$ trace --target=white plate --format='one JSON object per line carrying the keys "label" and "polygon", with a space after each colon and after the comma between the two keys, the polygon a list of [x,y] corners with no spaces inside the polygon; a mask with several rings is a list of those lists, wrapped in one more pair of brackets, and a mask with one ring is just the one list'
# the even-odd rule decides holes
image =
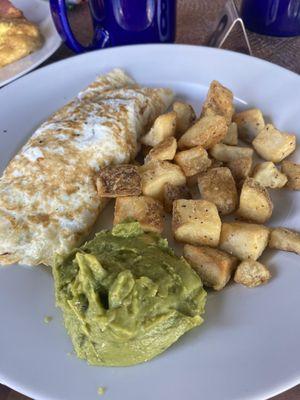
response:
{"label": "white plate", "polygon": [[[291,253],[267,252],[262,259],[270,266],[273,278],[268,285],[254,289],[249,289],[233,284],[220,293],[211,293],[208,298],[204,324],[186,335],[167,351],[152,361],[138,366],[123,368],[92,367],[68,354],[72,349],[70,341],[63,327],[60,312],[54,307],[53,283],[50,271],[45,268],[8,267],[0,269],[0,381],[36,399],[83,400],[98,399],[97,388],[101,386],[108,388],[104,398],[111,400],[189,399],[226,400],[266,399],[300,382],[300,322],[299,318],[300,296],[299,284],[300,278],[299,258]],[[178,45],[145,45],[102,50],[71,58],[36,71],[9,85],[0,92],[0,171],[4,167],[37,126],[52,112],[64,104],[101,73],[107,72],[114,67],[122,67],[141,83],[173,87],[180,97],[188,99],[198,112],[211,80],[217,79],[234,91],[237,108],[257,106],[281,129],[300,134],[299,102],[300,84],[299,76],[267,62],[236,53],[207,48]],[[275,203],[273,225],[284,225],[300,230],[300,193],[284,191],[272,192]],[[42,321],[46,315],[54,316],[53,321],[47,325]],[[110,214],[108,208],[101,217],[106,225]]]}
{"label": "white plate", "polygon": [[43,46],[38,50],[28,56],[23,58],[0,69],[0,87],[10,82],[35,68],[52,55],[57,50],[61,43],[61,39],[56,30],[50,12],[49,3],[44,0],[12,0],[12,3],[23,12],[26,18],[31,21],[38,24],[44,39]]}

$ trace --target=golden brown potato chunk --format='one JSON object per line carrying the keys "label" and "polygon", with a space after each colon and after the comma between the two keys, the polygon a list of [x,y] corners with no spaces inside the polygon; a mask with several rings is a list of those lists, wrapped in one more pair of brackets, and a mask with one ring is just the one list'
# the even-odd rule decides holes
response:
{"label": "golden brown potato chunk", "polygon": [[219,82],[215,80],[211,82],[207,96],[207,97],[203,105],[202,112],[201,116],[209,116],[218,115],[223,116],[226,120],[227,126],[231,123],[233,112],[234,114],[233,98],[233,94],[230,90],[219,83]]}
{"label": "golden brown potato chunk", "polygon": [[286,160],[282,162],[282,164],[281,171],[285,174],[288,180],[287,183],[285,187],[289,189],[296,190],[300,190],[300,164],[297,164],[287,160]]}
{"label": "golden brown potato chunk", "polygon": [[196,119],[196,115],[194,110],[192,106],[190,104],[182,102],[176,101],[173,105],[173,111],[175,111],[177,116],[177,121],[176,132],[178,137],[179,137],[184,133],[192,126]]}
{"label": "golden brown potato chunk", "polygon": [[156,161],[152,161],[140,167],[141,181],[142,189],[142,193],[147,196],[155,198],[159,200],[163,200],[164,185],[167,183],[178,186],[186,184],[186,178],[180,167],[171,163],[167,161],[162,161],[158,160]]}
{"label": "golden brown potato chunk", "polygon": [[189,148],[197,146],[201,146],[206,149],[210,148],[223,139],[226,135],[227,131],[227,127],[225,118],[221,116],[215,115],[217,116],[209,116],[203,117],[196,121],[181,137],[178,142],[178,148],[181,149]]}
{"label": "golden brown potato chunk", "polygon": [[240,139],[246,142],[251,143],[255,138],[258,135],[259,131],[265,127],[265,124],[262,112],[258,109],[250,109],[234,114],[233,121],[237,124],[238,128],[238,132]]}
{"label": "golden brown potato chunk", "polygon": [[183,200],[175,200],[173,204],[172,229],[175,239],[181,242],[187,242],[185,243],[213,246],[213,247],[218,245],[219,241],[221,226],[221,221],[216,207],[213,203],[203,200]]}
{"label": "golden brown potato chunk", "polygon": [[182,199],[190,199],[191,195],[187,186],[186,185],[176,186],[168,183],[164,185],[164,207],[167,213],[168,212],[172,212],[173,207],[173,203],[175,200]]}
{"label": "golden brown potato chunk", "polygon": [[295,150],[296,146],[296,136],[287,133],[281,132],[275,128],[272,124],[267,124],[264,129],[261,130],[253,141],[252,144],[257,153],[264,159],[276,163],[281,161],[289,155]]}
{"label": "golden brown potato chunk", "polygon": [[238,212],[237,210],[238,215],[244,219],[259,223],[263,223],[267,221],[271,216],[273,211],[273,205],[271,199],[267,190],[261,185],[252,178],[247,178],[243,184],[240,196],[240,202]]}
{"label": "golden brown potato chunk", "polygon": [[269,247],[272,248],[285,251],[294,252],[300,255],[300,233],[293,230],[288,229],[284,228],[275,228],[271,230],[271,231],[269,243]]}
{"label": "golden brown potato chunk", "polygon": [[217,208],[221,215],[226,215],[231,213],[237,208],[238,204],[238,196],[236,186],[233,177],[229,168],[223,167],[209,169],[206,173],[202,174],[198,177],[198,185],[200,193],[202,198],[211,202],[215,204]]}
{"label": "golden brown potato chunk", "polygon": [[230,146],[222,143],[218,143],[210,149],[210,155],[214,158],[220,161],[227,162],[238,159],[248,157],[252,157],[253,155],[253,149],[248,147]]}
{"label": "golden brown potato chunk", "polygon": [[145,163],[146,163],[153,160],[173,160],[174,157],[176,153],[177,147],[177,142],[175,138],[173,137],[168,137],[150,150],[145,159]]}
{"label": "golden brown potato chunk", "polygon": [[141,143],[145,145],[154,147],[168,137],[175,135],[176,129],[176,120],[177,116],[175,112],[173,111],[168,113],[163,114],[156,118],[153,126],[147,134],[141,138]]}
{"label": "golden brown potato chunk", "polygon": [[246,260],[241,262],[238,266],[234,276],[234,281],[238,283],[242,284],[248,287],[255,287],[267,283],[271,276],[270,272],[266,266],[256,261],[252,260]]}
{"label": "golden brown potato chunk", "polygon": [[237,145],[238,143],[238,133],[237,124],[234,122],[233,122],[229,125],[227,133],[223,140],[222,139],[222,143],[224,143],[228,145]]}
{"label": "golden brown potato chunk", "polygon": [[192,176],[199,173],[204,172],[209,168],[211,164],[211,160],[208,158],[208,154],[206,150],[200,146],[198,146],[193,148],[179,152],[175,155],[174,162],[180,166],[186,176]]}
{"label": "golden brown potato chunk", "polygon": [[145,231],[161,233],[164,227],[164,215],[163,208],[160,202],[150,197],[144,196],[133,196],[129,197],[120,197],[116,199],[114,217],[114,225],[118,224],[127,220],[135,220],[139,222],[143,230]]}
{"label": "golden brown potato chunk", "polygon": [[245,157],[237,159],[230,161],[229,161],[227,165],[231,172],[235,180],[237,187],[240,187],[243,183],[246,178],[251,174],[252,166],[252,157]]}
{"label": "golden brown potato chunk", "polygon": [[271,189],[281,188],[285,185],[287,181],[287,177],[277,169],[273,162],[264,162],[259,164],[255,166],[252,177],[256,181],[263,186],[267,188],[273,188]]}
{"label": "golden brown potato chunk", "polygon": [[252,259],[253,260],[257,260],[264,250],[267,245],[269,236],[269,229],[262,225],[239,222],[224,223],[222,225],[220,240],[220,248],[228,253],[233,255],[242,260]]}
{"label": "golden brown potato chunk", "polygon": [[99,171],[96,180],[96,184],[98,193],[100,197],[109,197],[111,198],[123,196],[132,196],[141,194],[141,180],[140,175],[138,171],[138,167],[133,165],[119,165],[115,166],[111,166],[103,168]]}
{"label": "golden brown potato chunk", "polygon": [[232,274],[236,267],[238,262],[237,258],[217,249],[201,246],[187,245],[184,246],[184,256],[200,277],[204,285],[208,287],[211,287],[215,290],[219,290],[223,289],[230,279]]}

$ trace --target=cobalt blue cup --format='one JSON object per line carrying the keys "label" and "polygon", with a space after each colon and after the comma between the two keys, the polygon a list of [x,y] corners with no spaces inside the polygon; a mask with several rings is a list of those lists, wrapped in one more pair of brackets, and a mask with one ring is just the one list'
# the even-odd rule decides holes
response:
{"label": "cobalt blue cup", "polygon": [[50,0],[51,10],[54,22],[59,33],[67,45],[74,51],[78,53],[91,50],[112,46],[143,43],[174,42],[175,38],[176,22],[176,0],[89,0],[89,6],[92,18],[94,32],[92,41],[89,46],[83,46],[75,37],[68,21],[67,8],[64,0]]}
{"label": "cobalt blue cup", "polygon": [[241,15],[247,28],[252,31],[262,34],[274,36],[295,36],[300,35],[300,0],[243,0],[241,10]]}

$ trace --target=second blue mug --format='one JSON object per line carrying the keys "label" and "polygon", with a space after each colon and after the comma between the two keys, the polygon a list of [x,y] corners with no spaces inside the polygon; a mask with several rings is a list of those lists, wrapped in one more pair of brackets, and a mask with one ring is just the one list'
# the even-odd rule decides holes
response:
{"label": "second blue mug", "polygon": [[50,4],[53,18],[57,29],[62,38],[69,47],[74,51],[78,53],[90,50],[119,45],[143,43],[172,42],[175,40],[176,23],[176,0],[89,0],[89,6],[92,18],[94,33],[92,41],[89,46],[83,46],[75,37],[68,21],[67,12],[67,8],[64,0],[50,0]]}

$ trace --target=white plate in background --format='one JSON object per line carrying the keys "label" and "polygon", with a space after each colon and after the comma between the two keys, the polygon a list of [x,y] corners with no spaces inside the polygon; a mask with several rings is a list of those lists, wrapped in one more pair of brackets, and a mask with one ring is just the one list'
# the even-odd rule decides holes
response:
{"label": "white plate in background", "polygon": [[[150,362],[131,367],[119,368],[92,367],[68,353],[73,349],[63,326],[60,311],[55,308],[53,282],[50,270],[44,267],[31,268],[19,266],[0,268],[0,381],[5,384],[37,400],[98,400],[97,388],[102,385],[107,388],[104,398],[108,400],[184,400],[263,400],[300,383],[300,320],[299,316],[300,302],[300,257],[290,253],[267,251],[261,260],[270,266],[273,278],[267,285],[253,289],[231,284],[219,293],[209,293],[204,324],[185,335],[172,347]],[[216,79],[233,90],[237,108],[258,107],[280,129],[296,133],[300,141],[300,76],[261,60],[237,53],[201,47],[178,45],[143,45],[96,51],[67,59],[38,70],[3,88],[0,92],[0,172],[4,169],[8,162],[41,122],[75,95],[98,75],[116,67],[123,68],[142,84],[161,85],[174,88],[180,97],[192,102],[198,114],[211,80]],[[286,226],[300,230],[300,192],[272,191],[275,206],[272,224]],[[101,216],[101,226],[108,226],[112,212],[108,207]],[[47,314],[54,318],[48,325],[42,321]],[[299,146],[292,158],[299,161]]]}
{"label": "white plate in background", "polygon": [[0,68],[0,87],[10,82],[35,68],[48,58],[57,50],[61,43],[61,39],[57,32],[51,17],[49,4],[48,1],[42,0],[12,0],[12,3],[23,12],[25,16],[28,20],[38,24],[42,35],[44,39],[44,42],[41,48],[29,55],[4,67]]}

